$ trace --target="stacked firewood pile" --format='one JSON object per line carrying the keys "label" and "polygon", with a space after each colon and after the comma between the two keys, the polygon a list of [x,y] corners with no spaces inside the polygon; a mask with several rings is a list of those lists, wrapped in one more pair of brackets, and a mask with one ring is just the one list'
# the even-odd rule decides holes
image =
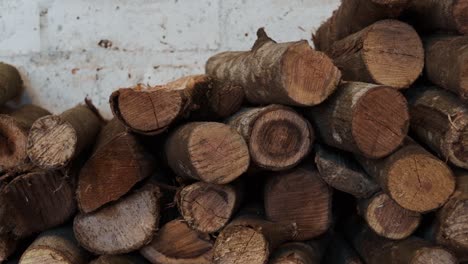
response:
{"label": "stacked firewood pile", "polygon": [[[44,263],[84,264],[133,263],[190,264],[339,263],[397,264],[402,263],[460,263],[468,259],[468,35],[468,0],[343,0],[342,4],[313,36],[316,51],[305,40],[278,44],[261,29],[251,51],[218,53],[206,62],[206,74],[186,77],[155,87],[140,85],[115,91],[109,98],[114,120],[104,120],[89,100],[56,116],[33,104],[14,109],[4,109],[0,119],[0,260],[23,264]],[[0,64],[0,104],[16,96],[23,83],[18,72],[12,65]]]}

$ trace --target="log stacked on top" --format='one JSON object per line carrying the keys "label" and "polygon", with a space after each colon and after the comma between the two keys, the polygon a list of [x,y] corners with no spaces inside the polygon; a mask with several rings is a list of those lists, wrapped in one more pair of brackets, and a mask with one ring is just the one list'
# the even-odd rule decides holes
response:
{"label": "log stacked on top", "polygon": [[[194,264],[367,263],[371,264],[418,263],[455,263],[468,261],[468,167],[468,35],[468,0],[445,1],[385,0],[343,0],[342,4],[314,35],[315,51],[305,40],[283,43],[274,42],[262,28],[257,33],[258,38],[249,51],[228,51],[213,56],[207,61],[205,74],[187,76],[162,85],[152,86],[137,85],[116,90],[109,98],[115,119],[104,121],[89,100],[54,116],[38,106],[26,105],[0,114],[0,263],[11,256],[18,263],[115,264]],[[0,63],[0,105],[19,94],[23,82],[16,67]]]}

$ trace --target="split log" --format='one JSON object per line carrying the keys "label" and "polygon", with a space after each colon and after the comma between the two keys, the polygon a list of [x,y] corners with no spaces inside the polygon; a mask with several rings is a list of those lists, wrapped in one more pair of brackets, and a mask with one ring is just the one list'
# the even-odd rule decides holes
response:
{"label": "split log", "polygon": [[248,147],[241,135],[227,125],[221,123],[211,122],[192,122],[181,126],[170,135],[166,142],[165,149],[166,157],[170,167],[180,177],[199,180],[211,183],[220,184],[225,184],[230,182],[237,178],[246,171],[249,166],[250,160]]}
{"label": "split log", "polygon": [[76,204],[74,198],[74,186],[72,177],[59,171],[48,171],[35,168],[31,166],[21,166],[7,173],[0,178],[0,224],[1,222],[0,234],[10,233],[17,237],[26,237],[35,233],[44,231],[48,229],[59,225],[63,223],[73,216],[76,210]]}
{"label": "split log", "polygon": [[[431,82],[443,88],[451,91],[457,94],[464,100],[468,100],[468,36],[435,36],[425,39],[425,71],[428,78]],[[467,5],[467,12],[468,10],[468,3]]]}
{"label": "split log", "polygon": [[221,232],[217,238],[214,246],[213,263],[218,264],[233,264],[238,263],[261,264],[266,264],[272,251],[283,243],[294,239],[297,234],[297,230],[295,225],[290,223],[288,224],[276,223],[265,220],[257,216],[249,215],[244,215],[238,217],[234,220],[225,228]]}
{"label": "split log", "polygon": [[381,20],[339,41],[335,42],[327,54],[332,58],[336,66],[342,71],[344,80],[351,81],[359,81],[387,85],[399,89],[408,88],[419,76],[423,70],[424,62],[424,51],[422,42],[416,31],[409,25],[396,20]]}
{"label": "split log", "polygon": [[25,105],[8,115],[4,114],[0,114],[0,170],[9,169],[27,162],[28,160],[27,151],[27,141],[29,130],[34,121],[43,116],[51,114],[48,111],[37,106],[33,105]]}
{"label": "split log", "polygon": [[334,234],[324,255],[325,259],[324,263],[329,264],[363,264],[362,260],[354,249],[342,236],[338,234]]}
{"label": "split log", "polygon": [[50,230],[40,235],[28,248],[21,257],[19,264],[55,263],[72,264],[86,264],[87,263],[88,254],[78,245],[71,229],[65,228],[59,228],[61,229]]}
{"label": "split log", "polygon": [[291,108],[278,105],[270,105],[265,107],[251,108],[247,108],[243,109],[228,120],[228,124],[239,132],[244,138],[248,144],[251,158],[255,165],[261,168],[275,171],[280,170],[284,170],[296,166],[309,152],[314,139],[314,132],[309,122]]}
{"label": "split log", "polygon": [[139,256],[135,255],[103,255],[88,264],[147,264],[148,262],[143,258]]}
{"label": "split log", "polygon": [[401,207],[386,194],[383,193],[379,193],[370,198],[359,202],[359,213],[365,220],[370,228],[377,234],[390,239],[399,240],[409,237],[418,227],[421,221],[421,213],[410,211]]}
{"label": "split log", "polygon": [[267,180],[264,193],[265,211],[267,219],[276,222],[290,224],[294,224],[297,228],[297,233],[296,240],[308,240],[318,236],[326,232],[331,224],[331,211],[332,191],[328,186],[321,178],[316,168],[309,164],[305,164],[286,172],[279,172],[275,174]]}
{"label": "split log", "polygon": [[13,66],[5,63],[0,62],[0,105],[2,105],[19,94],[22,88],[23,84],[20,74],[17,69]]}
{"label": "split log", "polygon": [[257,31],[258,38],[251,50],[243,52],[224,52],[211,57],[206,64],[206,73],[219,79],[239,84],[243,87],[247,100],[254,104],[281,104],[299,106],[312,106],[323,102],[328,96],[334,92],[341,78],[341,73],[327,56],[321,52],[314,51],[305,40],[287,43],[277,43],[267,36],[263,28]]}
{"label": "split log", "polygon": [[385,193],[386,193],[397,203],[402,207],[409,210],[422,213],[434,210],[442,206],[454,191],[455,187],[455,180],[452,172],[446,164],[435,157],[415,142],[411,140],[407,140],[403,146],[391,155],[383,159],[376,160],[358,157],[358,160],[366,171],[377,181]]}
{"label": "split log", "polygon": [[338,9],[334,11],[332,16],[319,27],[313,37],[314,44],[317,50],[323,51],[327,51],[335,42],[361,30],[366,27],[380,20],[388,18],[398,17],[409,1],[410,0],[343,0]]}
{"label": "split log", "polygon": [[424,1],[410,1],[410,4],[407,9],[407,15],[410,21],[414,24],[417,29],[423,32],[434,32],[438,31],[451,32],[464,35],[468,34],[468,0],[446,0],[442,1],[436,0],[426,0]]}
{"label": "split log", "polygon": [[228,117],[239,109],[244,99],[244,93],[242,87],[228,82],[221,82],[206,75],[194,75],[182,78],[164,85],[148,88],[139,85],[133,88],[126,88],[115,91],[110,97],[110,103],[114,116],[120,120],[123,124],[134,132],[146,135],[155,135],[164,131],[177,120],[182,118],[186,118],[190,116],[195,119],[204,120],[220,119]]}
{"label": "split log", "polygon": [[107,255],[129,253],[138,249],[150,242],[158,227],[160,215],[160,201],[161,193],[159,188],[150,182],[140,189],[122,198],[115,203],[106,206],[94,212],[87,214],[80,214],[75,217],[74,222],[74,229],[75,235],[80,244],[89,251],[98,254],[105,254]]}
{"label": "split log", "polygon": [[402,94],[391,87],[357,82],[349,82],[341,85],[335,94],[323,104],[306,111],[319,136],[324,142],[331,146],[371,158],[381,158],[388,155],[400,146],[406,135],[409,127],[409,115],[406,100]]}
{"label": "split log", "polygon": [[433,227],[433,237],[436,243],[448,247],[456,254],[460,261],[468,261],[468,240],[466,239],[468,236],[468,173],[464,172],[461,174],[457,175],[457,189],[448,202],[438,211],[435,223]]}
{"label": "split log", "polygon": [[278,247],[272,255],[268,263],[271,264],[292,264],[290,263],[299,264],[320,264],[322,257],[323,253],[321,248],[313,243],[289,242]]}
{"label": "split log", "polygon": [[84,165],[80,172],[77,191],[77,200],[79,208],[82,212],[87,213],[91,212],[110,202],[115,201],[128,192],[135,184],[149,176],[153,172],[154,164],[154,159],[143,148],[135,136],[127,131],[118,121],[114,119],[107,124],[102,130],[98,138],[93,154]]}
{"label": "split log", "polygon": [[416,87],[408,91],[407,95],[410,108],[411,122],[411,129],[418,140],[426,145],[446,160],[459,167],[468,169],[468,109],[462,101],[454,95],[446,91],[433,87]]}
{"label": "split log", "polygon": [[315,150],[315,161],[320,175],[325,182],[335,189],[348,193],[358,198],[368,198],[378,191],[380,188],[367,174],[363,169],[354,159],[349,153],[332,148],[322,144],[316,144],[314,148]]}
{"label": "split log", "polygon": [[201,182],[199,182],[183,187],[178,193],[177,198],[177,202],[179,210],[184,219],[190,227],[202,233],[213,233],[218,231],[224,227],[230,220],[239,207],[242,200],[242,191],[239,185],[219,185]]}
{"label": "split log", "polygon": [[164,225],[158,232],[151,242],[140,250],[141,254],[152,263],[169,264],[208,264],[212,263],[212,254],[213,242],[209,235],[197,232],[189,227],[185,221],[178,219],[176,219]]}
{"label": "split log", "polygon": [[18,241],[15,239],[10,235],[0,235],[0,263],[4,263],[15,251],[17,247]]}
{"label": "split log", "polygon": [[83,151],[92,146],[101,127],[101,121],[95,110],[85,105],[79,105],[66,111],[59,115],[51,115],[40,118],[33,123],[29,132],[27,152],[29,157],[34,164],[45,169],[54,169],[63,168],[79,155]]}

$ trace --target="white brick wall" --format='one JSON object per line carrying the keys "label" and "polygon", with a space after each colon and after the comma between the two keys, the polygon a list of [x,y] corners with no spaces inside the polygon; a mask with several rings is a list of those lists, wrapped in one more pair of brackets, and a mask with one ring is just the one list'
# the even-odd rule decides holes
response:
{"label": "white brick wall", "polygon": [[[339,0],[98,0],[0,0],[0,60],[16,65],[20,70],[26,85],[22,101],[31,101],[58,113],[82,101],[88,94],[107,117],[111,116],[108,104],[108,96],[114,89],[130,86],[139,82],[154,84],[163,83],[183,75],[203,72],[204,62],[212,55],[223,50],[245,50],[252,46],[257,28],[264,26],[269,34],[278,41],[289,41],[301,39],[310,39],[310,34],[338,5]],[[107,40],[113,44],[105,48],[102,40]]]}

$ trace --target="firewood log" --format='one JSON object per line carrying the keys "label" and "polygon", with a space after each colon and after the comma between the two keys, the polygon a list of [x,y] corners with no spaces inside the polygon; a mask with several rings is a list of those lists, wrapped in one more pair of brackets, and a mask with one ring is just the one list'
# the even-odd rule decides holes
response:
{"label": "firewood log", "polygon": [[362,260],[353,247],[339,234],[334,234],[324,255],[324,263],[329,264],[363,264]]}
{"label": "firewood log", "polygon": [[90,262],[89,264],[145,264],[149,263],[143,257],[136,255],[104,255]]}
{"label": "firewood log", "polygon": [[0,63],[0,105],[2,105],[19,94],[23,86],[23,82],[20,75],[18,71],[14,66],[1,62]]}
{"label": "firewood log", "polygon": [[320,242],[313,241],[311,242],[292,242],[286,243],[277,248],[269,259],[268,264],[292,264],[290,263],[299,264],[320,264],[323,254],[323,249],[320,245],[316,245]]}
{"label": "firewood log", "polygon": [[309,152],[315,137],[314,132],[310,124],[307,120],[290,108],[279,105],[268,105],[270,106],[251,108],[244,108],[229,119],[227,123],[241,134],[248,144],[251,158],[254,164],[261,168],[275,171],[280,170],[284,170],[296,166]]}
{"label": "firewood log", "polygon": [[313,124],[320,139],[329,145],[344,150],[365,156],[369,158],[381,158],[388,155],[400,146],[406,135],[409,127],[409,115],[406,100],[402,94],[391,87],[379,85],[356,82],[349,82],[341,85],[335,94],[323,104],[309,109],[306,113]]}
{"label": "firewood log", "polygon": [[314,51],[305,40],[286,43],[277,43],[267,36],[263,28],[257,31],[257,40],[250,51],[224,52],[211,57],[206,64],[206,73],[220,80],[238,84],[243,87],[247,100],[254,104],[281,104],[299,106],[312,106],[323,102],[330,94],[334,92],[341,78],[341,74],[328,57],[321,52]]}
{"label": "firewood log", "polygon": [[0,263],[4,263],[15,251],[17,249],[18,241],[10,235],[6,234],[8,235],[0,235]]}

